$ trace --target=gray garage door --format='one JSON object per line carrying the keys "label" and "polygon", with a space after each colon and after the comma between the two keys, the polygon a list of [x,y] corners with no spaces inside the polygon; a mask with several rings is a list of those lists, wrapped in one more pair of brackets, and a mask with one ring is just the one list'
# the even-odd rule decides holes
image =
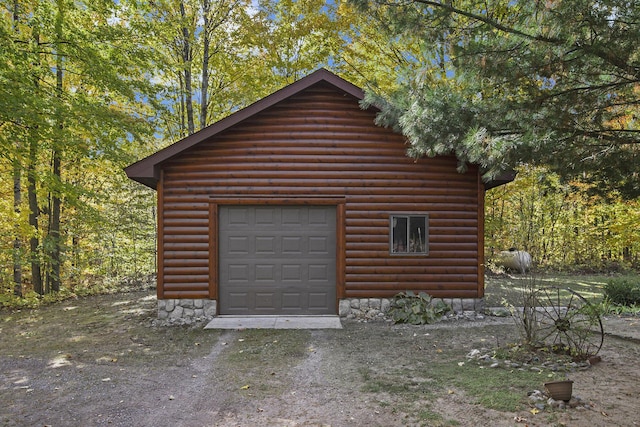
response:
{"label": "gray garage door", "polygon": [[219,206],[219,302],[220,314],[306,315],[311,314],[336,314],[336,208],[331,206]]}

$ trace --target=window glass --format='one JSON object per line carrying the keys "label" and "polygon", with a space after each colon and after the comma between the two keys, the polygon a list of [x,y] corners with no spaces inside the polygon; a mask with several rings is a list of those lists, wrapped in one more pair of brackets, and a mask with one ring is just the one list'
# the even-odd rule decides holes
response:
{"label": "window glass", "polygon": [[428,223],[428,216],[426,215],[391,215],[390,246],[390,251],[394,254],[428,254],[428,231],[427,227]]}

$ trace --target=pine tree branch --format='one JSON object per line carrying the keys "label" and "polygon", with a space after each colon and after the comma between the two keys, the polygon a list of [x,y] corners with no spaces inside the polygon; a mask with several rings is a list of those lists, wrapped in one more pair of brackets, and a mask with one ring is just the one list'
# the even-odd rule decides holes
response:
{"label": "pine tree branch", "polygon": [[[475,13],[454,7],[453,4],[446,4],[438,1],[426,0],[409,0],[412,2],[434,7],[484,23],[500,31],[522,37],[529,40],[538,41],[555,45],[557,46],[569,44],[566,39],[555,37],[550,37],[539,34],[530,34],[512,27],[507,26],[494,19]],[[599,58],[611,65],[625,72],[635,80],[640,80],[640,67],[629,64],[623,59],[617,56],[609,49],[601,47],[596,44],[586,44],[578,41],[571,46],[588,54]]]}
{"label": "pine tree branch", "polygon": [[460,15],[485,23],[498,30],[507,33],[517,35],[530,40],[533,40],[560,45],[564,43],[564,40],[556,37],[549,37],[538,34],[530,34],[508,26],[504,25],[497,21],[488,17],[457,8],[452,5],[436,1],[424,0],[411,0],[412,2],[443,9],[456,14]]}

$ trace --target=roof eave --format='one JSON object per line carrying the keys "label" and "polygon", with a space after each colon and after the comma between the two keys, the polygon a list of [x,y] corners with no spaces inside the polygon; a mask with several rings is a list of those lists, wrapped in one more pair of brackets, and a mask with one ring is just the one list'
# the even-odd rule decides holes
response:
{"label": "roof eave", "polygon": [[514,170],[509,170],[511,171],[506,171],[490,180],[484,183],[485,190],[488,190],[512,182],[515,178],[518,173]]}

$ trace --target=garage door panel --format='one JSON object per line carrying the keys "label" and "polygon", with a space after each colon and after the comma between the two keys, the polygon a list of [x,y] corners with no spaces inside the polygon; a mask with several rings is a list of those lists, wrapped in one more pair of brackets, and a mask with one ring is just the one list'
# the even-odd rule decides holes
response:
{"label": "garage door panel", "polygon": [[335,206],[322,206],[220,206],[219,211],[219,290],[221,314],[336,314],[336,219]]}
{"label": "garage door panel", "polygon": [[311,226],[325,226],[330,227],[335,219],[335,217],[328,215],[326,210],[322,209],[313,209],[309,211],[309,219],[308,224]]}
{"label": "garage door panel", "polygon": [[309,265],[308,270],[308,282],[326,282],[330,280],[328,266],[325,264],[316,264],[314,265]]}
{"label": "garage door panel", "polygon": [[283,236],[281,241],[282,245],[282,253],[292,255],[302,255],[304,247],[303,244],[303,239],[299,236]]}
{"label": "garage door panel", "polygon": [[309,305],[310,309],[321,309],[327,305],[328,301],[328,294],[326,293],[316,293],[313,292],[309,293]]}
{"label": "garage door panel", "polygon": [[330,243],[327,237],[323,236],[310,236],[308,242],[309,254],[321,255],[325,255],[329,254],[330,250]]}
{"label": "garage door panel", "polygon": [[274,292],[255,292],[255,305],[256,309],[261,310],[274,310],[276,303],[276,297]]}
{"label": "garage door panel", "polygon": [[248,226],[251,221],[250,216],[249,210],[245,207],[229,207],[230,214],[224,218],[226,227],[244,227]]}
{"label": "garage door panel", "polygon": [[232,265],[229,265],[227,270],[228,272],[228,280],[231,282],[249,282],[249,277],[250,269],[247,264],[236,264]]}
{"label": "garage door panel", "polygon": [[302,282],[302,266],[298,264],[283,264],[282,267],[282,278],[281,276],[283,282],[289,282],[293,281],[298,282]]}
{"label": "garage door panel", "polygon": [[249,296],[249,292],[229,292],[228,296],[228,302],[230,309],[237,311],[242,310],[246,311],[248,306],[250,306]]}
{"label": "garage door panel", "polygon": [[255,266],[255,282],[267,282],[274,283],[276,280],[276,266],[272,264],[259,264]]}
{"label": "garage door panel", "polygon": [[302,299],[300,292],[291,292],[283,291],[282,294],[282,309],[292,312],[293,311],[300,311],[303,304]]}
{"label": "garage door panel", "polygon": [[300,210],[290,209],[282,212],[282,224],[288,226],[303,226],[303,220],[301,217],[302,212]]}
{"label": "garage door panel", "polygon": [[275,255],[277,252],[277,247],[278,239],[274,236],[257,236],[254,241],[254,245],[255,249],[254,253],[258,255]]}
{"label": "garage door panel", "polygon": [[275,226],[278,222],[278,214],[275,208],[262,208],[255,210],[255,224],[259,226]]}
{"label": "garage door panel", "polygon": [[228,253],[238,255],[246,255],[250,253],[249,237],[241,236],[229,236],[227,241]]}

